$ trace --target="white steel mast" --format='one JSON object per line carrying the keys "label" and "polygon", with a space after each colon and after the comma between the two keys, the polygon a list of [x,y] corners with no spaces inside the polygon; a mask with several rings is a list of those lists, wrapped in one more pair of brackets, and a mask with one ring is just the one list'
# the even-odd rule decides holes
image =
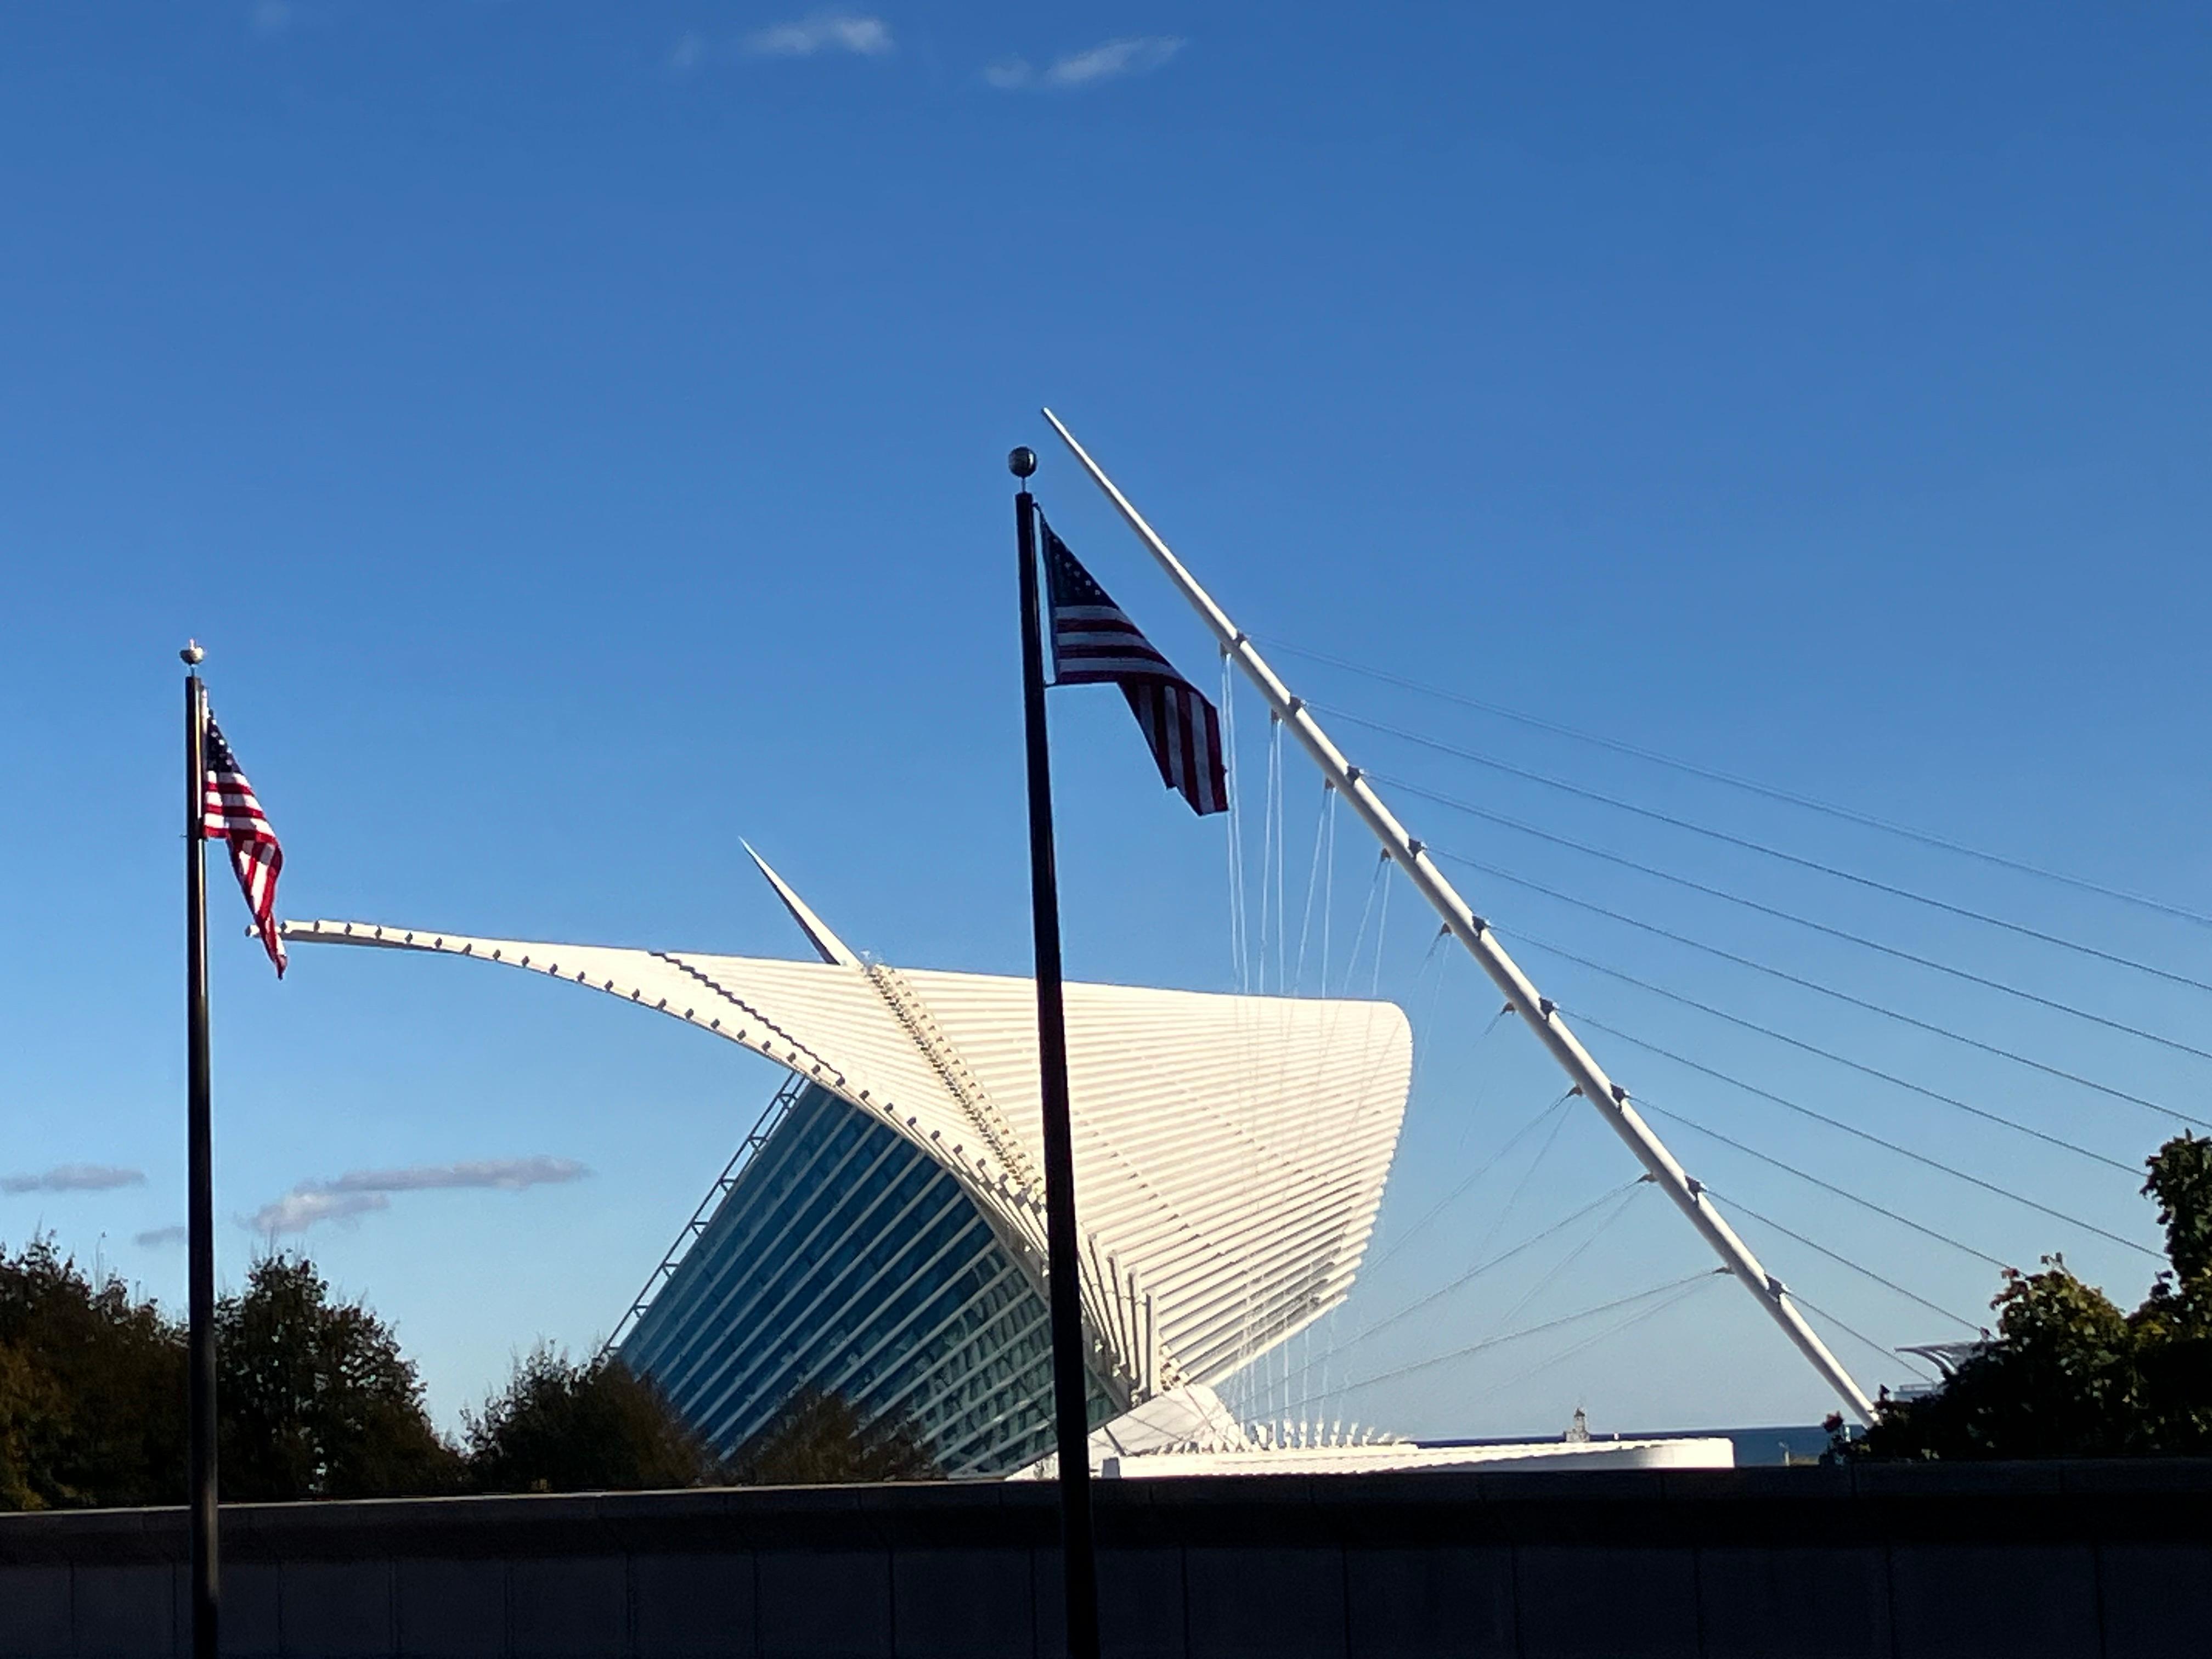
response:
{"label": "white steel mast", "polygon": [[1428,855],[1422,842],[1410,836],[1356,766],[1352,765],[1252,645],[1049,409],[1042,413],[1238,665],[1336,790],[1346,799],[1459,942],[1471,954],[1574,1084],[1736,1278],[1748,1289],[1806,1358],[1863,1423],[1874,1421],[1873,1403],[1800,1313],[1782,1281],[1767,1272],[1718,1211],[1701,1183],[1688,1175],[1570,1029],[1553,1002],[1543,997]]}

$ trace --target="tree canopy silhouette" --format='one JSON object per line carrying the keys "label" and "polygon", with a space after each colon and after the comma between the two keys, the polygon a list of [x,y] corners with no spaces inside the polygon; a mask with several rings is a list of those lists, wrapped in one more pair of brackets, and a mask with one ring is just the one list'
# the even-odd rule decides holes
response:
{"label": "tree canopy silhouette", "polygon": [[2135,1312],[2125,1313],[2100,1289],[2082,1282],[2056,1254],[2034,1274],[2009,1270],[1992,1306],[1999,1314],[1996,1335],[1968,1356],[1942,1386],[1924,1396],[1881,1402],[1877,1421],[1859,1441],[1842,1441],[1840,1418],[1830,1419],[1840,1455],[1878,1458],[2022,1458],[2212,1454],[2212,1140],[2185,1133],[2169,1140],[2148,1160],[2144,1194],[2156,1200],[2169,1262]]}
{"label": "tree canopy silhouette", "polygon": [[[674,1488],[719,1483],[807,1484],[943,1478],[924,1435],[907,1416],[873,1417],[841,1395],[802,1389],[732,1460],[721,1460],[652,1383],[610,1355],[579,1365],[543,1343],[515,1364],[507,1386],[464,1418],[464,1450],[440,1434],[428,1418],[420,1377],[391,1326],[359,1299],[341,1297],[307,1256],[273,1255],[253,1263],[242,1291],[220,1299],[216,1311],[221,1490],[225,1501],[285,1501],[447,1493]],[[182,1324],[110,1273],[94,1277],[41,1237],[0,1261],[0,1509],[135,1506],[184,1501],[186,1453],[185,1344]]]}
{"label": "tree canopy silhouette", "polygon": [[254,1263],[244,1293],[221,1300],[216,1316],[220,1418],[219,1479],[224,1498],[248,1501],[409,1495],[456,1490],[461,1483],[460,1459],[429,1422],[416,1366],[404,1356],[392,1328],[362,1302],[338,1300],[311,1260],[279,1255]]}
{"label": "tree canopy silhouette", "polygon": [[659,1389],[610,1354],[578,1365],[543,1343],[517,1362],[507,1388],[465,1419],[472,1483],[480,1491],[500,1492],[666,1489],[713,1484],[723,1476],[719,1458],[673,1409]]}
{"label": "tree canopy silhouette", "polygon": [[772,1420],[747,1441],[729,1461],[732,1479],[744,1485],[810,1485],[944,1479],[944,1473],[918,1425],[902,1413],[872,1418],[842,1394],[801,1387],[787,1401]]}
{"label": "tree canopy silhouette", "polygon": [[36,1237],[11,1256],[0,1252],[0,1507],[26,1509],[179,1502],[185,1481],[185,1334],[152,1300],[137,1297],[112,1273],[96,1279],[46,1237]]}

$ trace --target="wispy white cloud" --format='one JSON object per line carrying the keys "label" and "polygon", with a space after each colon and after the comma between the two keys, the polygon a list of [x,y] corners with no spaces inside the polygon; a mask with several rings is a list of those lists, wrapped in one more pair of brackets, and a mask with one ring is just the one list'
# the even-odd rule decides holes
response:
{"label": "wispy white cloud", "polygon": [[320,1187],[303,1186],[286,1194],[255,1212],[249,1224],[258,1234],[301,1233],[319,1223],[350,1218],[389,1207],[389,1198],[381,1193],[336,1193]]}
{"label": "wispy white cloud", "polygon": [[279,33],[289,28],[294,20],[293,6],[286,0],[258,0],[252,10],[252,26],[258,32],[264,33]]}
{"label": "wispy white cloud", "polygon": [[886,56],[896,48],[890,27],[880,17],[833,11],[816,13],[802,20],[775,25],[746,36],[744,45],[748,52],[759,57],[811,57],[827,52],[841,52],[871,57]]}
{"label": "wispy white cloud", "polygon": [[349,1172],[326,1184],[328,1190],[343,1193],[381,1193],[450,1188],[485,1188],[516,1191],[533,1185],[573,1182],[590,1173],[585,1165],[574,1160],[540,1155],[520,1158],[482,1160],[380,1170]]}
{"label": "wispy white cloud", "polygon": [[452,1164],[349,1172],[333,1180],[303,1182],[254,1212],[248,1223],[257,1233],[298,1233],[323,1222],[349,1218],[389,1208],[392,1194],[432,1189],[468,1188],[517,1191],[538,1185],[569,1182],[590,1175],[587,1167],[574,1160],[540,1155],[518,1158],[467,1161]]}
{"label": "wispy white cloud", "polygon": [[100,1191],[144,1184],[146,1177],[143,1171],[135,1169],[90,1164],[65,1164],[40,1174],[0,1176],[0,1193],[9,1194]]}
{"label": "wispy white cloud", "polygon": [[707,55],[708,44],[702,36],[696,33],[685,33],[671,50],[666,61],[669,70],[680,75],[687,74],[699,67]]}
{"label": "wispy white cloud", "polygon": [[1002,59],[988,65],[983,72],[987,82],[1001,89],[1045,88],[1070,89],[1123,76],[1148,73],[1166,64],[1183,48],[1184,40],[1176,36],[1121,37],[1081,51],[1064,54],[1041,70],[1019,57]]}
{"label": "wispy white cloud", "polygon": [[187,1241],[189,1230],[185,1225],[179,1224],[142,1231],[135,1236],[135,1243],[143,1247],[164,1248],[182,1244]]}
{"label": "wispy white cloud", "polygon": [[1178,53],[1185,42],[1178,36],[1156,36],[1117,39],[1057,59],[1045,75],[1048,85],[1077,86],[1127,75],[1147,73],[1162,67]]}

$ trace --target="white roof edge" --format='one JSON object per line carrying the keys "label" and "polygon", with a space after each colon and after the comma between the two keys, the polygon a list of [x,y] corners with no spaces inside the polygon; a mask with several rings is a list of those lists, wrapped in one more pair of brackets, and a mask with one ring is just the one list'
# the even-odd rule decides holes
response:
{"label": "white roof edge", "polygon": [[[1107,1153],[1103,1182],[1086,1185],[1085,1248],[1079,1255],[1086,1322],[1133,1395],[1229,1374],[1318,1316],[1347,1291],[1363,1256],[1397,1138],[1410,1072],[1410,1036],[1404,1012],[1393,1004],[1071,984],[1071,1008],[1091,1007],[1092,1033],[1130,1018],[1177,1059],[1158,1061],[1150,1048],[1079,1041],[1073,1060],[1091,1077],[1079,1111],[1079,1131]],[[283,921],[284,939],[462,956],[536,970],[665,1013],[760,1054],[891,1128],[959,1181],[1042,1286],[1042,1206],[972,1128],[973,1116],[861,961],[742,957],[488,938],[349,921]],[[1035,1057],[1030,1000],[1011,976],[915,969],[910,988],[1004,1108],[1035,1113]],[[1369,1034],[1313,1076],[1352,1139],[1267,1142],[1250,1113],[1283,1097],[1274,1066],[1243,1107],[1231,1104],[1250,1064],[1238,1051],[1298,1032],[1314,1066],[1344,1019]],[[1212,1066],[1217,1093],[1190,1098],[1190,1129],[1221,1145],[1200,1161],[1162,1153],[1148,1101],[1166,1064]],[[1256,1346],[1231,1333],[1244,1305],[1273,1309]],[[1294,1313],[1280,1297],[1301,1280],[1319,1294]],[[1131,1231],[1130,1206],[1147,1195],[1146,1225]],[[1255,1236],[1273,1212],[1279,1235]]]}
{"label": "white roof edge", "polygon": [[[957,1179],[998,1230],[1041,1296],[1045,1295],[1042,1202],[1012,1190],[1009,1173],[993,1162],[1000,1178],[969,1161],[952,1143],[915,1121],[915,1102],[877,1097],[811,1049],[792,1047],[788,1036],[760,1016],[747,1021],[699,1017],[700,1006],[727,996],[708,981],[697,982],[700,1001],[678,1012],[665,997],[647,1001],[641,989],[617,978],[563,973],[559,957],[630,956],[675,966],[666,955],[639,947],[574,945],[551,942],[509,940],[353,921],[280,921],[279,935],[289,943],[318,943],[459,956],[527,969],[647,1006],[738,1044],[828,1091],[848,1105],[884,1124]],[[1087,1257],[1110,1248],[1085,1228],[1086,1253],[1081,1265],[1085,1310],[1092,1330],[1134,1387],[1142,1389],[1141,1358],[1116,1336],[1109,1288],[1100,1283]],[[848,953],[848,960],[823,964],[866,971]],[[781,1050],[770,1040],[772,1032],[786,1040]]]}

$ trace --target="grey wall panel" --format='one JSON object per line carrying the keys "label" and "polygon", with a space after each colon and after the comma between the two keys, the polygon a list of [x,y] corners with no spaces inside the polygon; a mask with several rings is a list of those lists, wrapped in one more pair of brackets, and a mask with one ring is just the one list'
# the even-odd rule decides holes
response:
{"label": "grey wall panel", "polygon": [[629,1582],[627,1562],[621,1557],[517,1560],[510,1564],[507,1578],[509,1652],[513,1659],[567,1659],[628,1654],[629,1650]]}
{"label": "grey wall panel", "polygon": [[[1660,1471],[1538,1479],[1492,1474],[1099,1482],[1102,1624],[1115,1659],[1196,1659],[1248,1653],[1401,1659],[1429,1655],[1778,1656],[2075,1656],[2136,1659],[2201,1651],[2212,1583],[2212,1462],[1973,1468]],[[239,1507],[225,1511],[228,1651],[324,1656],[599,1654],[653,1659],[918,1659],[943,1653],[1057,1656],[1060,1613],[1054,1492],[1044,1484],[977,1482],[886,1487],[561,1496]],[[0,1655],[8,1659],[173,1659],[183,1644],[184,1516],[173,1510],[0,1516]]]}
{"label": "grey wall panel", "polygon": [[145,1656],[170,1653],[177,1647],[179,1573],[173,1565],[78,1565],[73,1573],[71,1601],[79,1659],[145,1659]]}
{"label": "grey wall panel", "polygon": [[2074,1659],[2098,1653],[2100,1646],[2095,1558],[2087,1546],[2046,1546],[2009,1541],[2002,1545],[1919,1544],[1894,1547],[1889,1559],[1896,1659],[1951,1659],[1962,1653],[2003,1654],[2007,1659]]}
{"label": "grey wall panel", "polygon": [[2104,1638],[2103,1659],[2165,1659],[2174,1652],[2176,1615],[2181,1608],[2201,1610],[2212,1607],[2212,1544],[2129,1543],[2106,1546],[2100,1551],[2100,1602]]}
{"label": "grey wall panel", "polygon": [[1035,1659],[1036,1645],[1030,1608],[1030,1560],[1026,1549],[978,1547],[900,1550],[892,1558],[894,1650],[899,1659]]}
{"label": "grey wall panel", "polygon": [[[1188,1651],[1185,1565],[1182,1550],[1118,1547],[1102,1550],[1098,1565],[1102,1638],[1109,1652],[1133,1659],[1183,1659]],[[1036,1553],[1035,1559],[1039,1586],[1049,1585],[1049,1618],[1043,1616],[1045,1596],[1039,1595],[1040,1652],[1064,1656],[1063,1565],[1058,1550]]]}
{"label": "grey wall panel", "polygon": [[[1102,1644],[1116,1659],[1184,1659],[1188,1651],[1184,1551],[1179,1548],[1135,1548],[1109,1546],[1098,1552],[1098,1582]],[[1066,1659],[1064,1630],[1063,1564],[1056,1547],[1031,1550],[1032,1626],[1038,1659]]]}
{"label": "grey wall panel", "polygon": [[[2100,1551],[2100,1601],[2104,1637],[2103,1659],[2167,1659],[2173,1652],[2177,1611],[2212,1609],[2212,1546],[2145,1543],[2108,1545]],[[2202,1639],[2212,1646],[2212,1634]]]}
{"label": "grey wall panel", "polygon": [[333,1562],[287,1561],[282,1567],[282,1638],[285,1659],[370,1659],[396,1653],[395,1568],[384,1560]]}
{"label": "grey wall panel", "polygon": [[24,1659],[61,1659],[74,1653],[75,1638],[71,1611],[70,1569],[65,1565],[26,1565],[0,1567],[0,1632],[4,1632],[9,1650]]}
{"label": "grey wall panel", "polygon": [[1342,1552],[1339,1549],[1281,1546],[1255,1549],[1215,1547],[1190,1547],[1184,1553],[1188,1659],[1346,1659],[1347,1643]]}
{"label": "grey wall panel", "polygon": [[758,1558],[758,1650],[762,1659],[893,1659],[894,1644],[890,1551],[883,1550],[763,1551]]}
{"label": "grey wall panel", "polygon": [[1504,1547],[1354,1547],[1346,1550],[1346,1620],[1352,1652],[1360,1659],[1490,1659],[1516,1654],[1512,1553]]}
{"label": "grey wall panel", "polygon": [[1698,1559],[1700,1620],[1705,1653],[1712,1659],[1770,1659],[1776,1630],[1793,1630],[1793,1654],[1805,1659],[1891,1659],[1887,1564],[1880,1548],[1723,1546],[1701,1550]]}
{"label": "grey wall panel", "polygon": [[630,1564],[635,1650],[639,1659],[751,1659],[756,1653],[755,1559],[749,1551],[711,1555],[680,1554],[634,1557]]}
{"label": "grey wall panel", "polygon": [[398,1650],[404,1659],[505,1659],[507,1649],[507,1564],[501,1559],[401,1559],[396,1567]]}
{"label": "grey wall panel", "polygon": [[1516,1622],[1522,1654],[1525,1659],[1697,1659],[1700,1649],[1695,1555],[1686,1548],[1559,1544],[1516,1548]]}
{"label": "grey wall panel", "polygon": [[[219,1631],[223,1659],[282,1659],[281,1566],[274,1562],[240,1561],[226,1565],[222,1577]],[[179,1626],[189,1625],[189,1603],[179,1612]]]}

